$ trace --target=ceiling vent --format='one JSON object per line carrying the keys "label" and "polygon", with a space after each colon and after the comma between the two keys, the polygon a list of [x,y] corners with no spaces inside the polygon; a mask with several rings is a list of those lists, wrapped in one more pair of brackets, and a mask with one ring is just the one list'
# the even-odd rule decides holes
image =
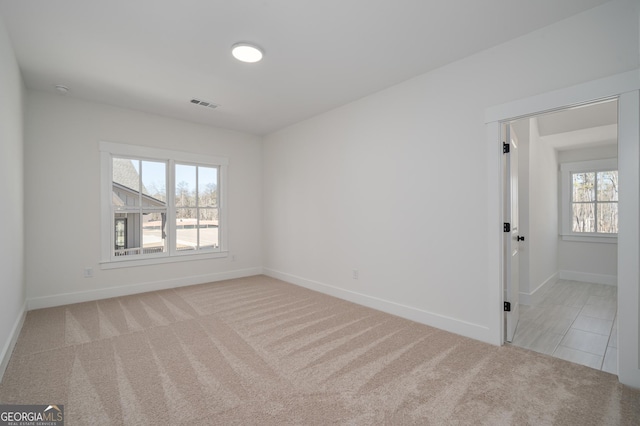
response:
{"label": "ceiling vent", "polygon": [[205,101],[198,99],[194,99],[196,98],[192,99],[189,101],[193,104],[202,106],[207,107],[213,109],[217,108],[220,105],[215,104],[211,102]]}

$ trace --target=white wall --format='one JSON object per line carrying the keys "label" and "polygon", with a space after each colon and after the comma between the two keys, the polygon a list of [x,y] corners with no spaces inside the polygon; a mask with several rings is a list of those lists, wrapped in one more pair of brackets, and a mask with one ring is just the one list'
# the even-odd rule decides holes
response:
{"label": "white wall", "polygon": [[[26,169],[25,190],[27,285],[30,308],[55,305],[159,288],[212,281],[218,279],[255,274],[261,272],[261,186],[262,166],[261,141],[259,137],[74,99],[60,95],[27,91],[27,104],[25,154]],[[228,184],[229,247],[236,260],[229,258],[203,260],[106,270],[100,270],[100,158],[98,148],[99,141],[115,142],[192,152],[198,154],[229,157]],[[94,268],[94,278],[83,278],[84,267]]]}
{"label": "white wall", "polygon": [[[525,304],[535,304],[540,291],[545,285],[552,284],[560,278],[615,285],[617,273],[617,244],[565,241],[558,237],[560,208],[559,201],[560,186],[558,169],[559,163],[591,160],[617,157],[617,145],[611,145],[565,150],[556,152],[544,138],[540,138],[535,118],[525,118],[514,122],[513,127],[518,136],[520,161],[519,177],[520,234],[526,236],[526,240],[520,243],[521,254],[520,269],[520,303]],[[530,146],[532,140],[535,146]]]}
{"label": "white wall", "polygon": [[617,158],[618,154],[617,149],[617,144],[613,143],[602,146],[598,146],[558,151],[558,163],[575,162],[603,159]]}
{"label": "white wall", "polygon": [[617,285],[617,244],[576,242],[568,241],[559,241],[559,264],[560,278],[576,280],[604,284]]}
{"label": "white wall", "polygon": [[0,224],[2,224],[2,234],[0,244],[0,380],[3,374],[23,317],[25,308],[23,191],[23,83],[13,50],[3,22],[0,18],[0,194]]}
{"label": "white wall", "polygon": [[554,283],[558,276],[558,168],[556,150],[540,138],[536,117],[520,119],[512,124],[518,138],[519,144],[519,203],[520,235],[525,236],[525,241],[520,243],[520,302],[525,305],[534,304],[537,293],[546,285]]}
{"label": "white wall", "polygon": [[534,293],[538,289],[557,281],[558,263],[559,220],[558,215],[558,170],[557,155],[555,149],[541,139],[538,131],[537,118],[530,118],[530,175],[529,179],[530,201],[529,211],[530,215],[529,247],[530,253],[530,293]]}
{"label": "white wall", "polygon": [[[499,308],[494,294],[492,242],[495,237],[489,230],[489,182],[484,114],[487,107],[638,68],[638,15],[629,3],[622,1],[608,4],[452,64],[268,136],[264,148],[264,264],[266,273],[482,340],[496,342],[495,313]],[[359,280],[352,279],[352,269],[359,270]]]}
{"label": "white wall", "polygon": [[[572,279],[613,285],[617,284],[617,244],[565,241],[560,239],[558,249],[559,258],[558,263],[561,278]],[[558,161],[561,163],[613,158],[617,158],[617,145],[608,145],[606,146],[585,148],[581,149],[562,151],[558,152]]]}

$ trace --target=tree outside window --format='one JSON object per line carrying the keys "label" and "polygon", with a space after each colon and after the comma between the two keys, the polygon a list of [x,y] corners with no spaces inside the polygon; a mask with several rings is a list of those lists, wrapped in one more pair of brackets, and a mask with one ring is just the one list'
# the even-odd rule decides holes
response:
{"label": "tree outside window", "polygon": [[618,230],[618,173],[615,169],[607,171],[579,172],[571,174],[572,191],[571,195],[572,213],[572,231],[576,233],[593,233],[616,234]]}

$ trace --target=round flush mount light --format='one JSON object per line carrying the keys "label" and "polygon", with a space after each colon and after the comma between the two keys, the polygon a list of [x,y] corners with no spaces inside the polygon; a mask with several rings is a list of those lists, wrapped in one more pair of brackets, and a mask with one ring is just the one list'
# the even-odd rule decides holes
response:
{"label": "round flush mount light", "polygon": [[232,55],[238,60],[243,62],[252,63],[259,62],[263,57],[263,51],[258,47],[252,44],[244,42],[233,44],[232,49]]}

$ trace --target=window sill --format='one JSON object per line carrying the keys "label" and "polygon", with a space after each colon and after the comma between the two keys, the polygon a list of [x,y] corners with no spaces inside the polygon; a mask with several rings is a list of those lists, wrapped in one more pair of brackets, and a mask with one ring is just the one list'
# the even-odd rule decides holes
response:
{"label": "window sill", "polygon": [[618,239],[617,234],[611,235],[601,235],[593,234],[587,235],[565,234],[560,236],[563,241],[574,242],[601,243],[610,244],[617,244]]}
{"label": "window sill", "polygon": [[173,256],[166,256],[137,259],[115,260],[106,260],[100,262],[100,269],[104,270],[142,266],[180,262],[193,261],[228,257],[228,251],[218,251],[213,252],[194,254],[181,254]]}

